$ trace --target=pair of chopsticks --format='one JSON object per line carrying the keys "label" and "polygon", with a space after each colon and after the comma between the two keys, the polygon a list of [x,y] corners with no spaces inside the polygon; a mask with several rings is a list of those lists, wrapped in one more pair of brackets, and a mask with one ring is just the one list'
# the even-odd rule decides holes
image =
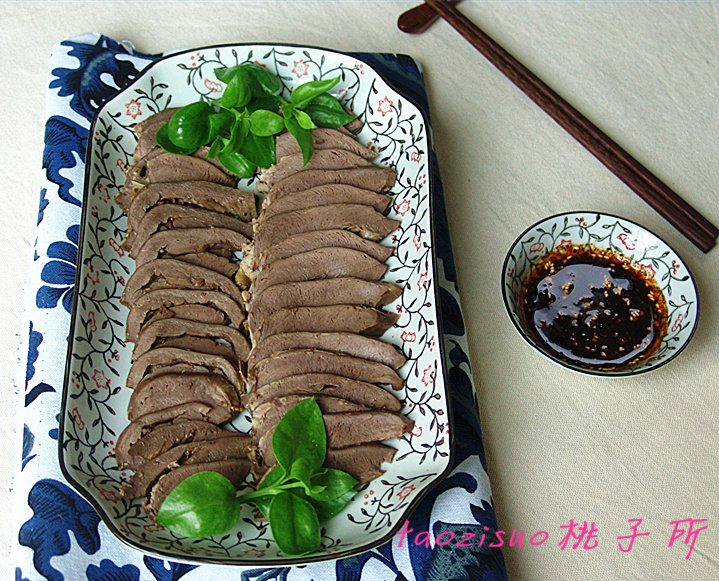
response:
{"label": "pair of chopsticks", "polygon": [[696,246],[705,253],[714,246],[719,235],[719,229],[672,190],[504,49],[475,25],[453,6],[459,0],[428,0],[423,4],[403,13],[398,20],[398,26],[403,32],[416,33],[426,30],[437,17],[442,17],[510,80],[555,121],[655,210]]}

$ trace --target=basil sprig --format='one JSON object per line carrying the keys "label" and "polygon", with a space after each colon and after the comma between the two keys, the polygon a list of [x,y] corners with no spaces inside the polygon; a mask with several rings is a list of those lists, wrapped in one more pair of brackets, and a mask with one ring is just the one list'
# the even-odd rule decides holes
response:
{"label": "basil sprig", "polygon": [[200,472],[187,478],[174,488],[161,505],[157,518],[158,523],[183,536],[200,537],[222,534],[232,528],[237,521],[242,503],[250,503],[259,509],[269,522],[272,534],[280,550],[289,555],[299,555],[316,551],[320,546],[321,539],[320,524],[337,514],[353,499],[357,482],[352,476],[340,470],[322,467],[326,454],[326,433],[321,411],[313,397],[288,410],[277,425],[272,438],[272,448],[279,465],[268,472],[256,490],[239,496],[230,481],[220,474],[209,471]]}
{"label": "basil sprig", "polygon": [[208,157],[217,158],[227,170],[241,177],[251,177],[258,167],[267,168],[276,162],[274,136],[286,129],[297,141],[303,156],[303,165],[309,161],[314,152],[311,130],[318,127],[335,128],[345,125],[356,118],[347,113],[339,101],[328,92],[341,77],[304,83],[293,90],[288,101],[281,96],[282,86],[279,78],[263,67],[252,63],[247,63],[234,66],[215,69],[216,78],[226,84],[222,96],[210,102],[200,101],[181,107],[157,133],[156,143],[170,153],[188,155],[205,145],[209,145]]}

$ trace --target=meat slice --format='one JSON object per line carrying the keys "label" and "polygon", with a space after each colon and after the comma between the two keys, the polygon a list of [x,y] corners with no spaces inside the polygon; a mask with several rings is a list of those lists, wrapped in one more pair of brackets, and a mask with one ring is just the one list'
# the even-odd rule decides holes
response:
{"label": "meat slice", "polygon": [[137,229],[142,218],[150,209],[161,203],[183,204],[235,216],[247,221],[256,216],[256,205],[253,191],[246,191],[209,182],[199,181],[185,181],[170,183],[154,183],[149,185],[134,197],[127,211],[128,221],[128,230],[133,231]]}
{"label": "meat slice", "polygon": [[115,199],[119,206],[126,212],[135,196],[152,183],[162,183],[192,181],[206,181],[232,187],[236,185],[237,179],[223,171],[205,159],[193,156],[171,154],[157,147],[143,157],[134,161],[130,166],[126,175],[125,184]]}
{"label": "meat slice", "polygon": [[336,229],[332,230],[319,230],[301,233],[290,237],[267,249],[256,258],[257,266],[263,266],[296,254],[325,247],[338,247],[349,248],[360,251],[381,262],[385,262],[394,252],[393,246],[387,246],[368,240],[349,231]]}
{"label": "meat slice", "polygon": [[222,292],[211,290],[198,290],[169,288],[147,291],[131,304],[127,320],[126,333],[126,341],[136,342],[143,326],[157,320],[174,317],[208,323],[220,323],[231,324],[238,330],[245,319],[244,310],[234,299]]}
{"label": "meat slice", "polygon": [[242,396],[243,405],[253,413],[256,408],[264,402],[290,395],[302,395],[313,396],[324,395],[347,400],[375,409],[384,409],[390,411],[398,411],[402,408],[402,404],[395,395],[383,388],[373,384],[335,375],[314,373],[313,374],[293,375],[263,386]]}
{"label": "meat slice", "polygon": [[401,389],[404,385],[404,381],[395,370],[384,364],[344,354],[314,349],[304,349],[298,348],[275,353],[257,363],[251,375],[257,385],[262,386],[292,375],[307,373],[324,373],[338,375],[370,383],[391,385],[393,389]]}
{"label": "meat slice", "polygon": [[261,268],[252,283],[251,288],[252,296],[260,295],[265,289],[274,285],[292,282],[348,277],[365,280],[379,280],[387,270],[387,265],[357,250],[339,247],[327,247],[296,254]]}
{"label": "meat slice", "polygon": [[[252,296],[247,306],[250,329],[256,330],[266,316],[280,309],[306,306],[311,307],[331,306],[341,301],[347,305],[378,307],[390,303],[399,297],[402,291],[400,287],[387,281],[369,281],[353,278],[336,278],[318,281],[290,282],[269,287],[258,296]],[[342,329],[314,329],[327,331],[344,330]],[[311,330],[309,329],[293,329],[297,330]]]}
{"label": "meat slice", "polygon": [[[257,443],[264,432],[275,427],[288,410],[312,396],[300,395],[289,395],[263,402],[252,410],[252,420],[253,442]],[[323,414],[363,411],[368,411],[368,407],[351,401],[330,396],[318,395],[314,398]]]}
{"label": "meat slice", "polygon": [[258,224],[271,216],[296,210],[324,205],[345,203],[367,205],[384,214],[388,209],[393,199],[387,195],[343,184],[328,184],[315,187],[311,189],[290,194],[268,203],[258,218]]}
{"label": "meat slice", "polygon": [[[169,121],[169,120],[180,108],[168,108],[152,115],[135,124],[132,131],[137,135],[139,140],[150,139],[149,145],[155,148],[155,140],[156,134],[160,127]],[[137,147],[135,153],[138,154]],[[147,153],[144,151],[143,156]]]}
{"label": "meat slice", "polygon": [[303,160],[303,155],[300,151],[278,159],[278,162],[262,172],[260,180],[266,187],[271,188],[273,184],[299,172],[317,169],[324,171],[373,166],[372,161],[345,149],[320,149],[315,151],[309,161],[305,164]]}
{"label": "meat slice", "polygon": [[[192,253],[173,256],[175,259],[192,264],[203,267],[235,280],[239,270],[239,264],[225,257],[209,252],[202,252],[200,253]],[[245,278],[243,274],[239,273],[243,282]]]}
{"label": "meat slice", "polygon": [[[347,169],[328,170],[316,169],[307,169],[296,173],[274,184],[270,192],[270,202],[290,193],[309,189],[316,186],[326,184],[346,184],[381,193],[389,191],[396,182],[397,173],[394,169],[377,166],[373,164],[369,166]],[[260,190],[261,184],[257,184]]]}
{"label": "meat slice", "polygon": [[[136,360],[150,350],[158,347],[177,346],[172,344],[172,339],[188,337],[209,339],[212,343],[218,343],[228,351],[233,363],[247,360],[250,349],[248,341],[237,329],[226,325],[208,324],[174,318],[168,318],[154,321],[143,328],[133,349],[133,359]],[[198,349],[194,351],[206,352]],[[215,353],[215,350],[208,353]]]}
{"label": "meat slice", "polygon": [[[343,149],[348,150],[369,160],[374,159],[378,154],[358,142],[353,136],[346,132],[337,129],[325,128],[316,128],[311,131],[314,148],[315,150],[328,149]],[[276,157],[279,160],[289,155],[298,153],[300,150],[296,140],[290,133],[286,132],[277,136],[275,141]]]}
{"label": "meat slice", "polygon": [[244,382],[237,367],[231,362],[221,356],[204,353],[200,353],[173,347],[158,347],[145,352],[134,361],[128,374],[126,385],[133,389],[144,379],[167,373],[167,369],[171,366],[175,369],[179,369],[178,364],[194,373],[220,374],[228,381],[239,390],[243,391]]}
{"label": "meat slice", "polygon": [[199,402],[208,405],[212,408],[220,408],[232,417],[241,410],[238,394],[236,388],[219,374],[193,373],[185,374],[168,374],[155,376],[142,381],[132,393],[128,407],[128,418],[133,421],[143,415],[153,413],[163,409],[192,402]]}
{"label": "meat slice", "polygon": [[142,217],[136,229],[128,232],[122,243],[122,247],[127,250],[132,258],[136,258],[139,251],[150,236],[159,231],[166,229],[176,229],[203,228],[207,229],[220,228],[232,230],[241,234],[249,239],[253,236],[252,225],[233,216],[209,210],[176,204],[167,203],[153,207]]}
{"label": "meat slice", "polygon": [[[413,429],[414,423],[401,415],[390,412],[372,410],[374,411],[330,414],[324,414],[323,418],[327,435],[327,449],[338,449],[367,443],[384,441],[400,437]],[[262,434],[258,443],[258,450],[261,456],[262,465],[273,466],[276,462],[272,450],[271,441],[274,429]]]}
{"label": "meat slice", "polygon": [[326,332],[343,332],[356,333],[371,336],[380,336],[398,320],[399,315],[369,307],[350,305],[328,305],[330,306],[281,308],[272,312],[263,318],[253,333],[253,340],[257,343],[275,334],[299,331]]}
{"label": "meat slice", "polygon": [[190,442],[195,442],[233,436],[235,432],[223,429],[213,423],[199,419],[194,420],[178,420],[162,423],[151,428],[140,437],[136,439],[124,449],[122,460],[117,453],[124,430],[118,440],[116,451],[116,456],[119,468],[130,468],[135,470],[143,463],[162,454],[173,447]]}
{"label": "meat slice", "polygon": [[201,421],[202,423],[215,424],[225,423],[231,419],[231,415],[221,408],[213,407],[205,403],[190,401],[182,404],[158,409],[153,412],[140,416],[126,426],[118,437],[115,448],[115,455],[118,465],[121,469],[132,465],[133,461],[130,451],[133,445],[149,433],[161,426],[178,424],[190,421]]}
{"label": "meat slice", "polygon": [[143,506],[151,518],[155,520],[162,504],[171,491],[181,482],[191,475],[204,471],[212,471],[217,472],[228,478],[235,488],[239,488],[250,470],[250,461],[243,459],[231,459],[222,461],[194,463],[180,466],[161,476],[150,490],[148,497]]}
{"label": "meat slice", "polygon": [[324,466],[341,470],[350,474],[361,484],[368,482],[380,476],[385,472],[382,468],[382,464],[392,462],[396,453],[396,449],[387,445],[378,443],[368,443],[336,449],[331,448],[327,449]]}
{"label": "meat slice", "polygon": [[232,230],[223,228],[190,228],[179,230],[166,230],[155,233],[149,237],[138,252],[135,259],[137,266],[158,258],[173,257],[194,253],[217,252],[222,249],[226,249],[232,252],[240,251],[249,242],[248,238],[241,234]]}
{"label": "meat slice", "polygon": [[308,348],[347,354],[353,356],[382,363],[394,369],[401,367],[406,362],[406,358],[393,344],[374,338],[352,333],[327,333],[293,332],[273,335],[254,345],[247,360],[248,373],[252,371],[257,363],[277,352],[298,348]]}
{"label": "meat slice", "polygon": [[130,277],[127,282],[120,301],[127,306],[133,305],[144,293],[158,289],[169,289],[182,288],[200,290],[220,291],[228,295],[239,304],[244,303],[240,289],[233,280],[210,269],[175,259],[156,259],[139,266]]}
{"label": "meat slice", "polygon": [[121,487],[121,494],[126,498],[135,498],[146,495],[149,491],[151,486],[162,476],[178,466],[184,466],[193,464],[222,461],[230,459],[240,459],[247,460],[250,438],[246,435],[232,432],[230,437],[225,437],[212,440],[196,441],[178,445],[153,458],[148,460],[138,467],[131,479]]}
{"label": "meat slice", "polygon": [[357,204],[330,204],[323,206],[303,209],[276,215],[263,221],[260,228],[255,233],[255,251],[258,255],[279,242],[293,235],[316,230],[342,229],[357,233],[363,237],[375,241],[381,240],[399,227],[400,221],[386,217],[371,207]]}

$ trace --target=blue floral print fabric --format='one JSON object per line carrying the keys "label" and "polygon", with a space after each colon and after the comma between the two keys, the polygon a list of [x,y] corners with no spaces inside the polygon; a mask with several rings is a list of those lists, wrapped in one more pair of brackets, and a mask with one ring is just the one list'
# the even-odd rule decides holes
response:
{"label": "blue floral print fabric", "polygon": [[[497,524],[492,502],[462,317],[437,162],[433,152],[432,203],[441,286],[442,332],[448,363],[455,438],[452,472],[421,501],[405,524],[405,531],[376,549],[350,558],[301,566],[257,568],[182,564],[147,556],[123,544],[110,533],[92,507],[64,481],[57,460],[57,424],[75,278],[85,156],[90,123],[97,109],[114,93],[131,82],[156,56],[138,54],[129,46],[93,32],[57,44],[51,56],[45,145],[42,167],[45,180],[40,195],[34,258],[31,265],[15,382],[26,412],[18,423],[18,445],[22,453],[14,485],[17,539],[13,554],[16,580],[162,581],[225,580],[258,581],[333,581],[413,580],[418,581],[505,580],[507,576],[500,548],[476,542],[464,549],[442,539],[493,537]],[[377,70],[395,89],[411,98],[429,118],[421,71],[414,60],[402,54],[357,54]]]}

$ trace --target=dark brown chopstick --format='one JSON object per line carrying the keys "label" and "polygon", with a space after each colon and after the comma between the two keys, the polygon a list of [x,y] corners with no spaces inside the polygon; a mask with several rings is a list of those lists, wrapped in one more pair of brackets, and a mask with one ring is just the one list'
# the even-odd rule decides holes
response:
{"label": "dark brown chopstick", "polygon": [[430,6],[543,110],[631,189],[702,251],[706,253],[714,246],[719,235],[719,229],[690,205],[567,102],[450,4],[442,0],[426,0],[426,4]]}
{"label": "dark brown chopstick", "polygon": [[[411,34],[417,34],[425,31],[439,16],[435,10],[427,4],[421,4],[413,8],[402,13],[398,19],[397,24],[398,28],[403,32]],[[447,0],[452,4],[457,4],[460,0]]]}

